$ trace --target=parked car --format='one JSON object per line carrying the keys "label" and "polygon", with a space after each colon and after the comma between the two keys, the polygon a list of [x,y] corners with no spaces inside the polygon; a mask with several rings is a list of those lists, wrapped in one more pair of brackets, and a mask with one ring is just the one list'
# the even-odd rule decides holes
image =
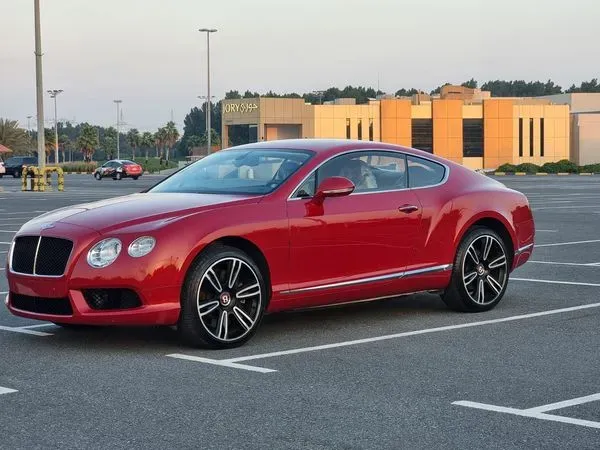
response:
{"label": "parked car", "polygon": [[383,299],[416,292],[437,292],[452,310],[479,312],[493,309],[504,296],[511,271],[525,263],[533,252],[535,228],[527,197],[463,166],[422,151],[377,142],[310,140],[287,140],[251,144],[220,151],[186,167],[142,193],[56,210],[29,221],[15,234],[7,272],[9,291],[6,302],[12,314],[64,325],[176,325],[183,340],[198,347],[225,348],[240,345],[254,335],[264,313],[339,303]]}
{"label": "parked car", "polygon": [[110,177],[116,180],[129,177],[136,180],[141,176],[143,171],[142,166],[132,161],[126,160],[111,160],[96,169],[93,176],[98,180],[106,177]]}
{"label": "parked car", "polygon": [[11,175],[15,178],[19,178],[22,173],[23,166],[38,166],[38,158],[30,156],[16,156],[7,159],[4,165],[5,167],[5,175]]}

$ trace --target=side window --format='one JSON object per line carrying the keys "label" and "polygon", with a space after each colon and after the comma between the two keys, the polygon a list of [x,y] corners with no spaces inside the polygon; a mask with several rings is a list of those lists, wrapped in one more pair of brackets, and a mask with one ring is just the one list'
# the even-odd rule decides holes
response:
{"label": "side window", "polygon": [[342,176],[351,180],[355,185],[355,192],[375,192],[388,190],[403,189],[407,187],[406,160],[404,154],[375,150],[346,154],[333,159],[321,167],[317,173],[317,184],[327,177],[336,176]]}
{"label": "side window", "polygon": [[298,188],[294,194],[293,198],[308,198],[314,196],[316,189],[316,175],[314,171]]}
{"label": "side window", "polygon": [[408,163],[409,187],[414,188],[425,187],[435,185],[441,182],[444,178],[446,169],[441,165],[432,161],[412,156],[408,156],[407,159]]}

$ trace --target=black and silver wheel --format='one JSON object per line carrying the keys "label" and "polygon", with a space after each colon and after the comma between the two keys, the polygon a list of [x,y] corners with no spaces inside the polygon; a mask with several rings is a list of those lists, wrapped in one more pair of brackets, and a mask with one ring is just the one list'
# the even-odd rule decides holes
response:
{"label": "black and silver wheel", "polygon": [[229,348],[243,344],[254,334],[261,320],[267,300],[267,288],[261,271],[251,258],[243,252],[235,248],[220,245],[209,248],[195,263],[190,270],[182,294],[182,308],[178,328],[184,340],[193,345],[206,348]]}
{"label": "black and silver wheel", "polygon": [[17,170],[16,169],[13,173],[13,177],[15,178],[19,178],[21,175],[19,171]]}
{"label": "black and silver wheel", "polygon": [[503,296],[507,287],[509,272],[509,260],[507,250],[503,240],[497,233],[490,229],[482,227],[477,227],[467,233],[460,245],[455,259],[451,283],[442,298],[449,307],[456,310],[474,312],[490,310],[498,304]]}
{"label": "black and silver wheel", "polygon": [[99,172],[95,172],[94,176],[96,180],[100,181],[102,178],[101,174]]}
{"label": "black and silver wheel", "polygon": [[115,176],[115,180],[119,181],[120,180],[122,179],[122,175],[121,172],[117,172]]}

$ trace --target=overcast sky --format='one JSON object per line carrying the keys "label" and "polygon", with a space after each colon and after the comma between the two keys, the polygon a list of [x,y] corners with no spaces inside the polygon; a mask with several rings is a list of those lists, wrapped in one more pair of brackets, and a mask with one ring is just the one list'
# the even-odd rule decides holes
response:
{"label": "overcast sky", "polygon": [[[115,99],[120,97],[127,126],[153,131],[170,119],[171,110],[180,129],[188,109],[199,102],[197,95],[206,95],[206,36],[196,31],[201,27],[214,27],[220,31],[211,37],[212,92],[219,100],[227,90],[302,92],[349,84],[378,87],[391,93],[404,86],[429,90],[446,81],[458,83],[473,77],[478,80],[499,79],[553,80],[564,87],[600,76],[600,1],[594,0],[284,0],[41,0],[44,89],[64,89],[59,99],[59,118],[107,125],[116,124]],[[0,0],[0,117],[16,118],[25,127],[28,115],[36,115],[33,0]],[[53,119],[53,106],[46,95],[45,106],[46,119]]]}

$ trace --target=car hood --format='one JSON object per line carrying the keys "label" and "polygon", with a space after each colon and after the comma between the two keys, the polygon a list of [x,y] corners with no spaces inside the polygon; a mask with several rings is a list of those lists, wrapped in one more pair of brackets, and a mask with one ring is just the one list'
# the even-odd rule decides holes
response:
{"label": "car hood", "polygon": [[239,196],[211,194],[162,193],[141,193],[59,209],[40,216],[27,224],[31,225],[58,222],[89,228],[102,233],[117,229],[149,222],[168,221],[218,207],[249,203],[256,203],[260,201],[261,196]]}

